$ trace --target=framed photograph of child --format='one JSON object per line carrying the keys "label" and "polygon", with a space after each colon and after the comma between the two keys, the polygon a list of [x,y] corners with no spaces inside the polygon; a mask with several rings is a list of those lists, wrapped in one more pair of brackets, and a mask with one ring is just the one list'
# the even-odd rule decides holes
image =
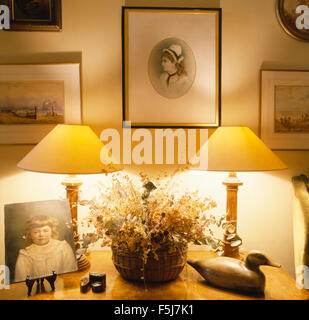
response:
{"label": "framed photograph of child", "polygon": [[10,273],[10,283],[25,281],[27,277],[34,279],[50,276],[55,272],[58,274],[73,272],[77,270],[77,266],[71,219],[69,200],[51,200],[49,201],[29,202],[25,203],[9,204],[5,205],[5,261]]}
{"label": "framed photograph of child", "polygon": [[148,127],[153,128],[180,128],[203,128],[218,127],[220,123],[221,95],[221,9],[158,8],[140,7],[122,7],[123,73],[123,119],[125,127],[129,125],[134,128]]}

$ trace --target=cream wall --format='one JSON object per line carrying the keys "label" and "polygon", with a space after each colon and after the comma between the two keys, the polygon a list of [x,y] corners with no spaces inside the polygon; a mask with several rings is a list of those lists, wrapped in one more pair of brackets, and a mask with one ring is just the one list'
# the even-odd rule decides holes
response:
{"label": "cream wall", "polygon": [[[8,32],[0,31],[0,63],[82,62],[83,110],[83,120],[85,124],[91,124],[98,134],[105,127],[121,127],[121,5],[155,6],[220,7],[220,1],[184,0],[151,1],[91,0],[86,3],[81,0],[63,0],[63,33],[25,32]],[[277,22],[274,6],[275,0],[220,0],[223,12],[222,53],[222,125],[246,125],[258,133],[259,113],[259,71],[261,66],[287,68],[309,68],[309,44],[297,41],[285,34]],[[263,173],[239,174],[245,183],[239,193],[239,233],[243,237],[245,250],[258,249],[277,259],[292,276],[294,272],[293,258],[292,209],[293,192],[291,184],[291,176],[309,171],[309,152],[282,151],[276,153],[289,166],[289,170],[269,174]],[[60,182],[62,177],[21,171],[16,169],[17,162],[30,150],[31,146],[2,146],[0,148],[0,234],[4,235],[3,220],[3,207],[5,203],[23,202],[41,200],[56,199],[64,195]],[[219,204],[219,211],[225,209],[225,193],[221,182],[225,175],[221,173],[194,172],[184,175],[185,186],[194,188],[199,187],[203,193],[211,195]],[[90,190],[97,177],[87,177],[83,188],[85,192]],[[4,262],[3,238],[0,244],[0,264]],[[153,174],[160,172],[161,168],[142,168]],[[141,168],[129,168],[133,172],[138,172]]]}

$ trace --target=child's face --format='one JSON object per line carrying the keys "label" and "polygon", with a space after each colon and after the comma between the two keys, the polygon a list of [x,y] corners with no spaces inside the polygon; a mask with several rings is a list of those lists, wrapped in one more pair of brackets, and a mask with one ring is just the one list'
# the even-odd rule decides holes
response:
{"label": "child's face", "polygon": [[161,62],[162,67],[164,71],[170,74],[172,74],[176,72],[177,71],[175,63],[173,62],[165,56],[163,56]]}
{"label": "child's face", "polygon": [[45,226],[34,228],[30,231],[30,235],[32,242],[33,243],[40,246],[48,244],[52,236],[52,229],[48,226],[47,225]]}

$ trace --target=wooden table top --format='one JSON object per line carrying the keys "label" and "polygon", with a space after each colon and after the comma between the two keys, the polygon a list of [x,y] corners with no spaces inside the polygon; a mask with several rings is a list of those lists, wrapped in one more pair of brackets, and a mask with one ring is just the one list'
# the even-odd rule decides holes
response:
{"label": "wooden table top", "polygon": [[[179,277],[175,280],[170,282],[157,284],[145,284],[142,282],[133,282],[123,279],[116,270],[113,264],[111,251],[93,251],[87,256],[91,263],[90,270],[59,275],[55,283],[55,291],[51,293],[49,284],[45,281],[45,286],[46,292],[35,294],[36,288],[36,283],[33,287],[32,292],[32,296],[27,297],[27,288],[25,283],[19,283],[11,284],[9,289],[0,290],[0,300],[105,300],[210,300],[309,300],[309,291],[297,289],[295,280],[283,269],[264,266],[260,267],[266,278],[266,286],[264,295],[256,295],[230,291],[217,288],[209,285],[192,267],[187,264]],[[106,272],[106,291],[102,293],[94,293],[90,290],[85,294],[80,293],[80,279],[85,276],[89,276],[89,271]],[[187,256],[192,259],[198,259],[213,255],[211,252],[199,251],[190,251]]]}

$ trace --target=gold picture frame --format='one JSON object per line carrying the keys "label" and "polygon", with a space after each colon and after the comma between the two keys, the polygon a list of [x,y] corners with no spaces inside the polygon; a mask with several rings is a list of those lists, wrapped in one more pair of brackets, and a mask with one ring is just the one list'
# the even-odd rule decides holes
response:
{"label": "gold picture frame", "polygon": [[289,35],[295,39],[303,41],[309,41],[309,21],[304,20],[308,20],[309,12],[309,1],[291,0],[277,0],[276,5],[276,11],[279,22],[284,31]]}
{"label": "gold picture frame", "polygon": [[309,150],[309,70],[290,70],[262,69],[260,75],[261,83],[260,102],[261,100],[260,111],[260,136],[264,143],[273,150]]}
{"label": "gold picture frame", "polygon": [[221,108],[221,9],[176,8],[122,7],[122,34],[123,56],[123,121],[125,127],[140,128],[215,128],[220,126]]}
{"label": "gold picture frame", "polygon": [[7,0],[10,11],[10,28],[6,31],[62,31],[62,5],[61,0],[34,0],[36,1],[28,0]]}

